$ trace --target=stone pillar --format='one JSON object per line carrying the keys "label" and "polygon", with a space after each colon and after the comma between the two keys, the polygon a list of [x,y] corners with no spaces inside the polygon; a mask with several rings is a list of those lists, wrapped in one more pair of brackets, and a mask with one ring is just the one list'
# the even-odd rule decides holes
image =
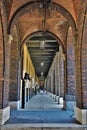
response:
{"label": "stone pillar", "polygon": [[13,40],[11,44],[11,48],[10,63],[10,79],[9,94],[9,104],[11,107],[11,109],[19,109],[21,107],[20,104],[20,81],[21,83],[20,78],[20,67],[21,61],[19,57],[19,47],[18,43],[19,45],[17,32],[16,27],[17,26],[14,26],[13,33]]}

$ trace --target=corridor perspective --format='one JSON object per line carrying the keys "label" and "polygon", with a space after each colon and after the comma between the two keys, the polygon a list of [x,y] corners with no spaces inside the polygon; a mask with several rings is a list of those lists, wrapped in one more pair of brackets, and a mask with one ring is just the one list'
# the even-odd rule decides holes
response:
{"label": "corridor perspective", "polygon": [[69,129],[82,130],[87,130],[87,0],[0,0],[0,130],[35,130],[35,129],[42,130],[47,130],[51,129],[56,130],[60,129],[63,130]]}

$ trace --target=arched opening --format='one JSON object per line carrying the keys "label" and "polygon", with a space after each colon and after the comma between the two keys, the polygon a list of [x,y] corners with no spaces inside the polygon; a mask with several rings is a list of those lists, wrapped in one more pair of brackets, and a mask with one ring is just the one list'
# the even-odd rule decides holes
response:
{"label": "arched opening", "polygon": [[[63,98],[64,94],[64,65],[63,58],[64,48],[62,44],[60,42],[59,44],[59,39],[57,39],[57,37],[52,34],[53,33],[47,32],[43,33],[42,31],[37,31],[39,32],[34,33],[28,37],[27,36],[26,45],[22,46],[22,69],[23,67],[22,74],[22,86],[21,90],[22,92],[21,97],[22,101],[22,107],[25,108],[27,103],[31,97],[34,93],[34,90],[38,91],[36,93],[41,91],[42,90],[46,92],[46,91],[54,98],[57,103],[60,103],[59,99],[60,97]],[[25,78],[26,73],[27,73],[29,81],[27,81],[29,86],[30,87],[23,87]],[[34,84],[37,86],[33,86],[33,88],[32,89],[32,80],[33,78]],[[27,92],[28,94],[28,101],[27,101],[25,97],[27,97]],[[47,77],[50,77],[50,81],[49,83],[49,78]],[[26,92],[23,93],[23,91],[24,91]],[[24,89],[26,90],[23,90]]]}
{"label": "arched opening", "polygon": [[[14,107],[15,109],[15,104],[17,105],[18,102],[20,102],[20,104],[18,108],[20,108],[24,109],[29,108],[28,103],[30,103],[30,101],[31,97],[35,96],[35,95],[40,89],[40,93],[46,92],[47,91],[50,96],[57,102],[57,104],[58,108],[60,106],[58,104],[63,103],[64,91],[65,87],[64,80],[64,69],[65,53],[64,49],[65,45],[64,44],[62,45],[60,41],[59,43],[60,40],[51,35],[47,35],[45,36],[45,32],[46,34],[47,30],[52,30],[53,28],[53,32],[57,33],[57,37],[59,34],[64,43],[66,39],[62,39],[66,34],[62,36],[61,33],[62,35],[61,31],[58,33],[58,29],[62,30],[61,29],[61,27],[63,28],[63,24],[67,23],[68,17],[70,21],[69,22],[74,30],[73,32],[77,31],[76,30],[76,28],[74,20],[70,13],[61,6],[54,3],[53,2],[51,6],[53,6],[52,10],[56,12],[57,15],[58,11],[60,16],[63,20],[63,21],[56,24],[56,27],[54,26],[55,24],[56,22],[53,21],[53,25],[51,27],[51,21],[48,25],[49,21],[46,26],[46,14],[42,15],[41,18],[40,26],[37,24],[35,24],[36,26],[35,31],[38,30],[42,30],[42,33],[41,31],[39,35],[35,34],[27,39],[26,42],[23,47],[21,53],[22,51],[21,62],[21,67],[20,66],[18,70],[18,66],[17,62],[19,61],[20,57],[19,58],[20,47],[27,35],[34,31],[34,27],[31,21],[30,24],[28,26],[29,29],[25,28],[21,28],[20,23],[19,26],[20,33],[21,39],[21,43],[18,44],[17,31],[14,35],[14,45],[16,46],[16,50],[12,44],[12,53],[13,59],[16,59],[16,66],[14,66],[14,62],[11,68],[13,68],[12,70],[16,69],[15,74],[13,74],[13,76],[12,83],[13,87],[11,87],[10,92],[11,95],[14,94],[14,96],[12,100],[14,99]],[[12,29],[14,30],[11,30],[13,26],[16,19],[17,17],[19,22],[19,24],[21,20],[21,25],[26,24],[24,23],[22,24],[22,18],[24,18],[26,14],[25,11],[23,17],[22,16],[22,12],[26,7],[26,11],[28,9],[27,6],[28,5],[25,5],[18,10],[17,11],[12,18],[9,24],[8,31],[8,33],[12,31],[12,33],[15,32],[15,28]],[[42,69],[45,63],[44,61],[45,59],[48,63],[47,62],[48,68],[45,65],[44,70]],[[48,52],[46,52],[46,47],[44,47],[44,41],[45,41],[47,46],[48,46]],[[37,5],[36,7],[38,8],[38,4],[40,6],[38,2],[32,3],[32,1],[29,5],[29,8],[31,3]],[[21,68],[21,78],[18,76],[20,68]],[[19,86],[20,81],[18,81],[18,79],[21,80],[21,84]],[[46,7],[42,9],[44,10],[48,9]],[[48,58],[46,60],[45,58],[48,54]],[[46,38],[46,37],[50,39],[46,39],[46,41],[43,39]],[[34,23],[36,22],[38,23],[38,18]],[[39,60],[39,64],[35,63]],[[14,57],[14,53],[15,51],[16,55]],[[40,49],[40,53],[38,49],[38,47]],[[35,11],[39,10],[39,9],[34,8],[37,10]],[[42,56],[43,58],[44,60],[42,61]],[[37,54],[39,54],[38,56],[37,58]],[[72,122],[71,118],[70,121]],[[48,10],[47,14],[49,12]],[[31,24],[32,25],[32,29],[31,26]],[[64,29],[65,31],[66,29],[66,28]],[[34,38],[38,37],[37,38],[37,39]],[[47,70],[47,71],[45,70],[46,68]],[[12,78],[12,76],[9,77]],[[64,11],[63,13],[61,12]],[[48,17],[47,20],[49,19]],[[43,31],[42,29],[43,26]],[[41,41],[40,39],[41,36]],[[16,80],[16,85],[15,83]],[[14,91],[15,93],[12,92]],[[36,103],[35,106],[36,108]],[[39,43],[38,41],[39,39]],[[53,46],[52,44],[53,42]],[[35,49],[34,47],[35,45]],[[45,54],[44,52],[45,50]],[[41,70],[40,68],[41,66]]]}

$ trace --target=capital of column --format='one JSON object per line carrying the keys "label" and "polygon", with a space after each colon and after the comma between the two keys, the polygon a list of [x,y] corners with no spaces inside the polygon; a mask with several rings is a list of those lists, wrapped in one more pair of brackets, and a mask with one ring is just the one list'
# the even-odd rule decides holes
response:
{"label": "capital of column", "polygon": [[12,34],[8,34],[8,42],[10,45],[13,40],[13,38]]}

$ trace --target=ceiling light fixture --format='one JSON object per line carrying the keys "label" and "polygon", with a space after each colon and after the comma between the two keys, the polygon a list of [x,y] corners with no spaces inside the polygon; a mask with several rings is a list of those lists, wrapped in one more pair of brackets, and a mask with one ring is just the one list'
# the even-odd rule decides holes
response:
{"label": "ceiling light fixture", "polygon": [[41,66],[44,66],[44,62],[41,62]]}
{"label": "ceiling light fixture", "polygon": [[43,40],[41,41],[40,42],[40,49],[44,49],[45,41]]}
{"label": "ceiling light fixture", "polygon": [[43,72],[41,72],[41,76],[43,76]]}

